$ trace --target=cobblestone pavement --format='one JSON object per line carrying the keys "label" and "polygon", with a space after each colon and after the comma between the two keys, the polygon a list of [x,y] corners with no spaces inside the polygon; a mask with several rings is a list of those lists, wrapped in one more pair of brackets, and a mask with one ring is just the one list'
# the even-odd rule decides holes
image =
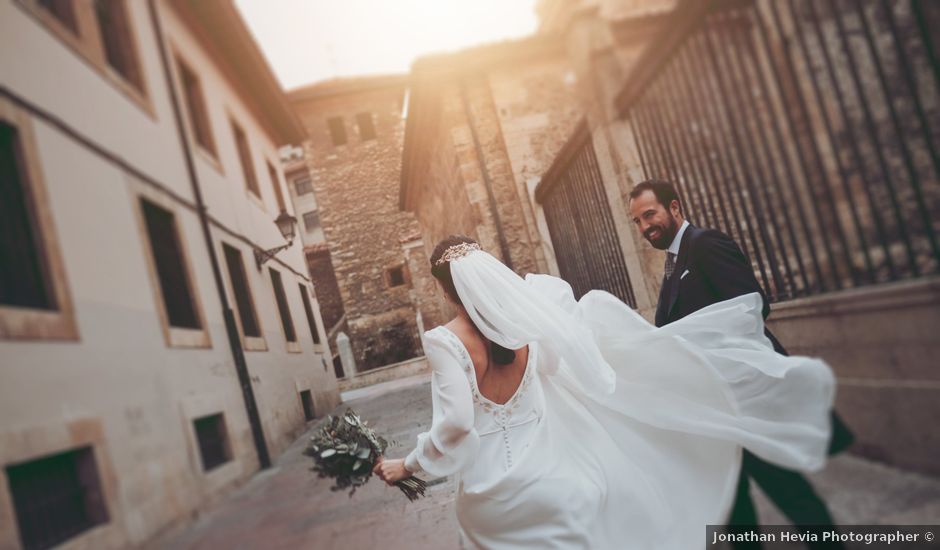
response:
{"label": "cobblestone pavement", "polygon": [[[429,489],[429,497],[412,504],[396,489],[387,487],[375,478],[350,498],[345,492],[330,492],[330,480],[321,480],[309,471],[310,459],[301,454],[309,436],[301,437],[278,459],[273,468],[259,474],[193,523],[153,542],[147,549],[344,549],[459,549],[457,526],[453,511],[454,489],[450,480],[437,480]],[[846,454],[833,460],[824,472],[812,476],[813,483],[829,504],[839,524],[940,524],[940,479],[904,472]],[[424,377],[396,381],[344,394],[344,406],[351,406],[387,437],[401,443],[387,453],[393,457],[404,455],[416,436],[430,421],[431,412],[429,383]],[[787,523],[760,494],[756,497],[765,524]]]}

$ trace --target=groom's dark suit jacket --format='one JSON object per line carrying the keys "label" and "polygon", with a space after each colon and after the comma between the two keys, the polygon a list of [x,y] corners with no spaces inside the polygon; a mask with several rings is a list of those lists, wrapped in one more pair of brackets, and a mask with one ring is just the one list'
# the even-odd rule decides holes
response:
{"label": "groom's dark suit jacket", "polygon": [[[763,299],[763,317],[767,317],[770,312],[769,303],[755,276],[750,263],[736,243],[728,236],[716,230],[699,228],[690,224],[683,234],[672,276],[663,282],[657,307],[655,322],[656,326],[662,326],[680,319],[711,304],[757,291]],[[838,416],[833,414],[833,434],[829,453],[839,452],[851,444],[853,436]],[[786,351],[770,331],[764,330],[777,352],[786,355]]]}

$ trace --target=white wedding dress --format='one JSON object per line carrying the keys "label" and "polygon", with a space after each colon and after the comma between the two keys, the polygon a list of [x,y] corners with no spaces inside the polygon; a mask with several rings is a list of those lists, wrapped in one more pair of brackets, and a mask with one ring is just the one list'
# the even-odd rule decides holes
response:
{"label": "white wedding dress", "polygon": [[820,469],[825,461],[834,384],[830,368],[818,359],[777,355],[763,333],[760,297],[755,293],[716,304],[660,329],[654,327],[611,294],[594,290],[576,302],[566,282],[546,275],[529,275],[523,280],[486,252],[475,252],[450,263],[459,296],[475,323],[488,338],[514,350],[529,345],[527,368],[515,395],[501,406],[480,394],[470,356],[457,336],[443,326],[425,332],[425,346],[432,369],[433,424],[406,459],[408,468],[436,477],[458,474],[457,516],[466,540],[480,548],[692,549],[705,547],[705,525],[724,523],[735,493],[742,447],[775,464],[806,471]]}

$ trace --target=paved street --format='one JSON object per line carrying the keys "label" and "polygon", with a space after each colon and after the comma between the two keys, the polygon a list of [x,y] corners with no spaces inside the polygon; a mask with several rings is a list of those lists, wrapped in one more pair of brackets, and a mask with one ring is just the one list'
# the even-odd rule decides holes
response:
{"label": "paved street", "polygon": [[[149,549],[295,549],[305,548],[354,550],[361,549],[447,549],[459,547],[453,508],[454,489],[449,479],[429,487],[429,497],[412,504],[396,489],[388,488],[375,479],[352,496],[329,491],[329,480],[321,480],[309,471],[310,459],[301,454],[308,437],[303,436],[282,455],[271,470],[260,473],[224,501],[191,524],[154,542]],[[841,524],[935,524],[940,522],[940,479],[902,472],[852,456],[839,456],[823,473],[812,476],[814,484],[829,503]],[[431,420],[429,385],[422,377],[392,382],[343,394],[347,405],[353,407],[382,433],[401,443],[388,454],[401,457],[413,443],[415,435]],[[760,515],[768,523],[786,523],[759,494]]]}

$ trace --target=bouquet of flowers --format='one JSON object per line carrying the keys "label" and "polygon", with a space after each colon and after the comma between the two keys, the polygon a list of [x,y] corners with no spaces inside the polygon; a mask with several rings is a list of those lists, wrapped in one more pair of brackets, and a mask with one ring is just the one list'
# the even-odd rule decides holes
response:
{"label": "bouquet of flowers", "polygon": [[[314,470],[318,472],[320,478],[327,477],[335,479],[335,484],[331,489],[335,491],[351,487],[350,496],[372,476],[374,467],[388,446],[388,442],[378,435],[351,409],[347,409],[342,417],[329,416],[325,425],[311,438],[305,454],[312,457],[315,462]],[[413,476],[394,483],[412,502],[424,495],[427,485],[425,481]]]}

